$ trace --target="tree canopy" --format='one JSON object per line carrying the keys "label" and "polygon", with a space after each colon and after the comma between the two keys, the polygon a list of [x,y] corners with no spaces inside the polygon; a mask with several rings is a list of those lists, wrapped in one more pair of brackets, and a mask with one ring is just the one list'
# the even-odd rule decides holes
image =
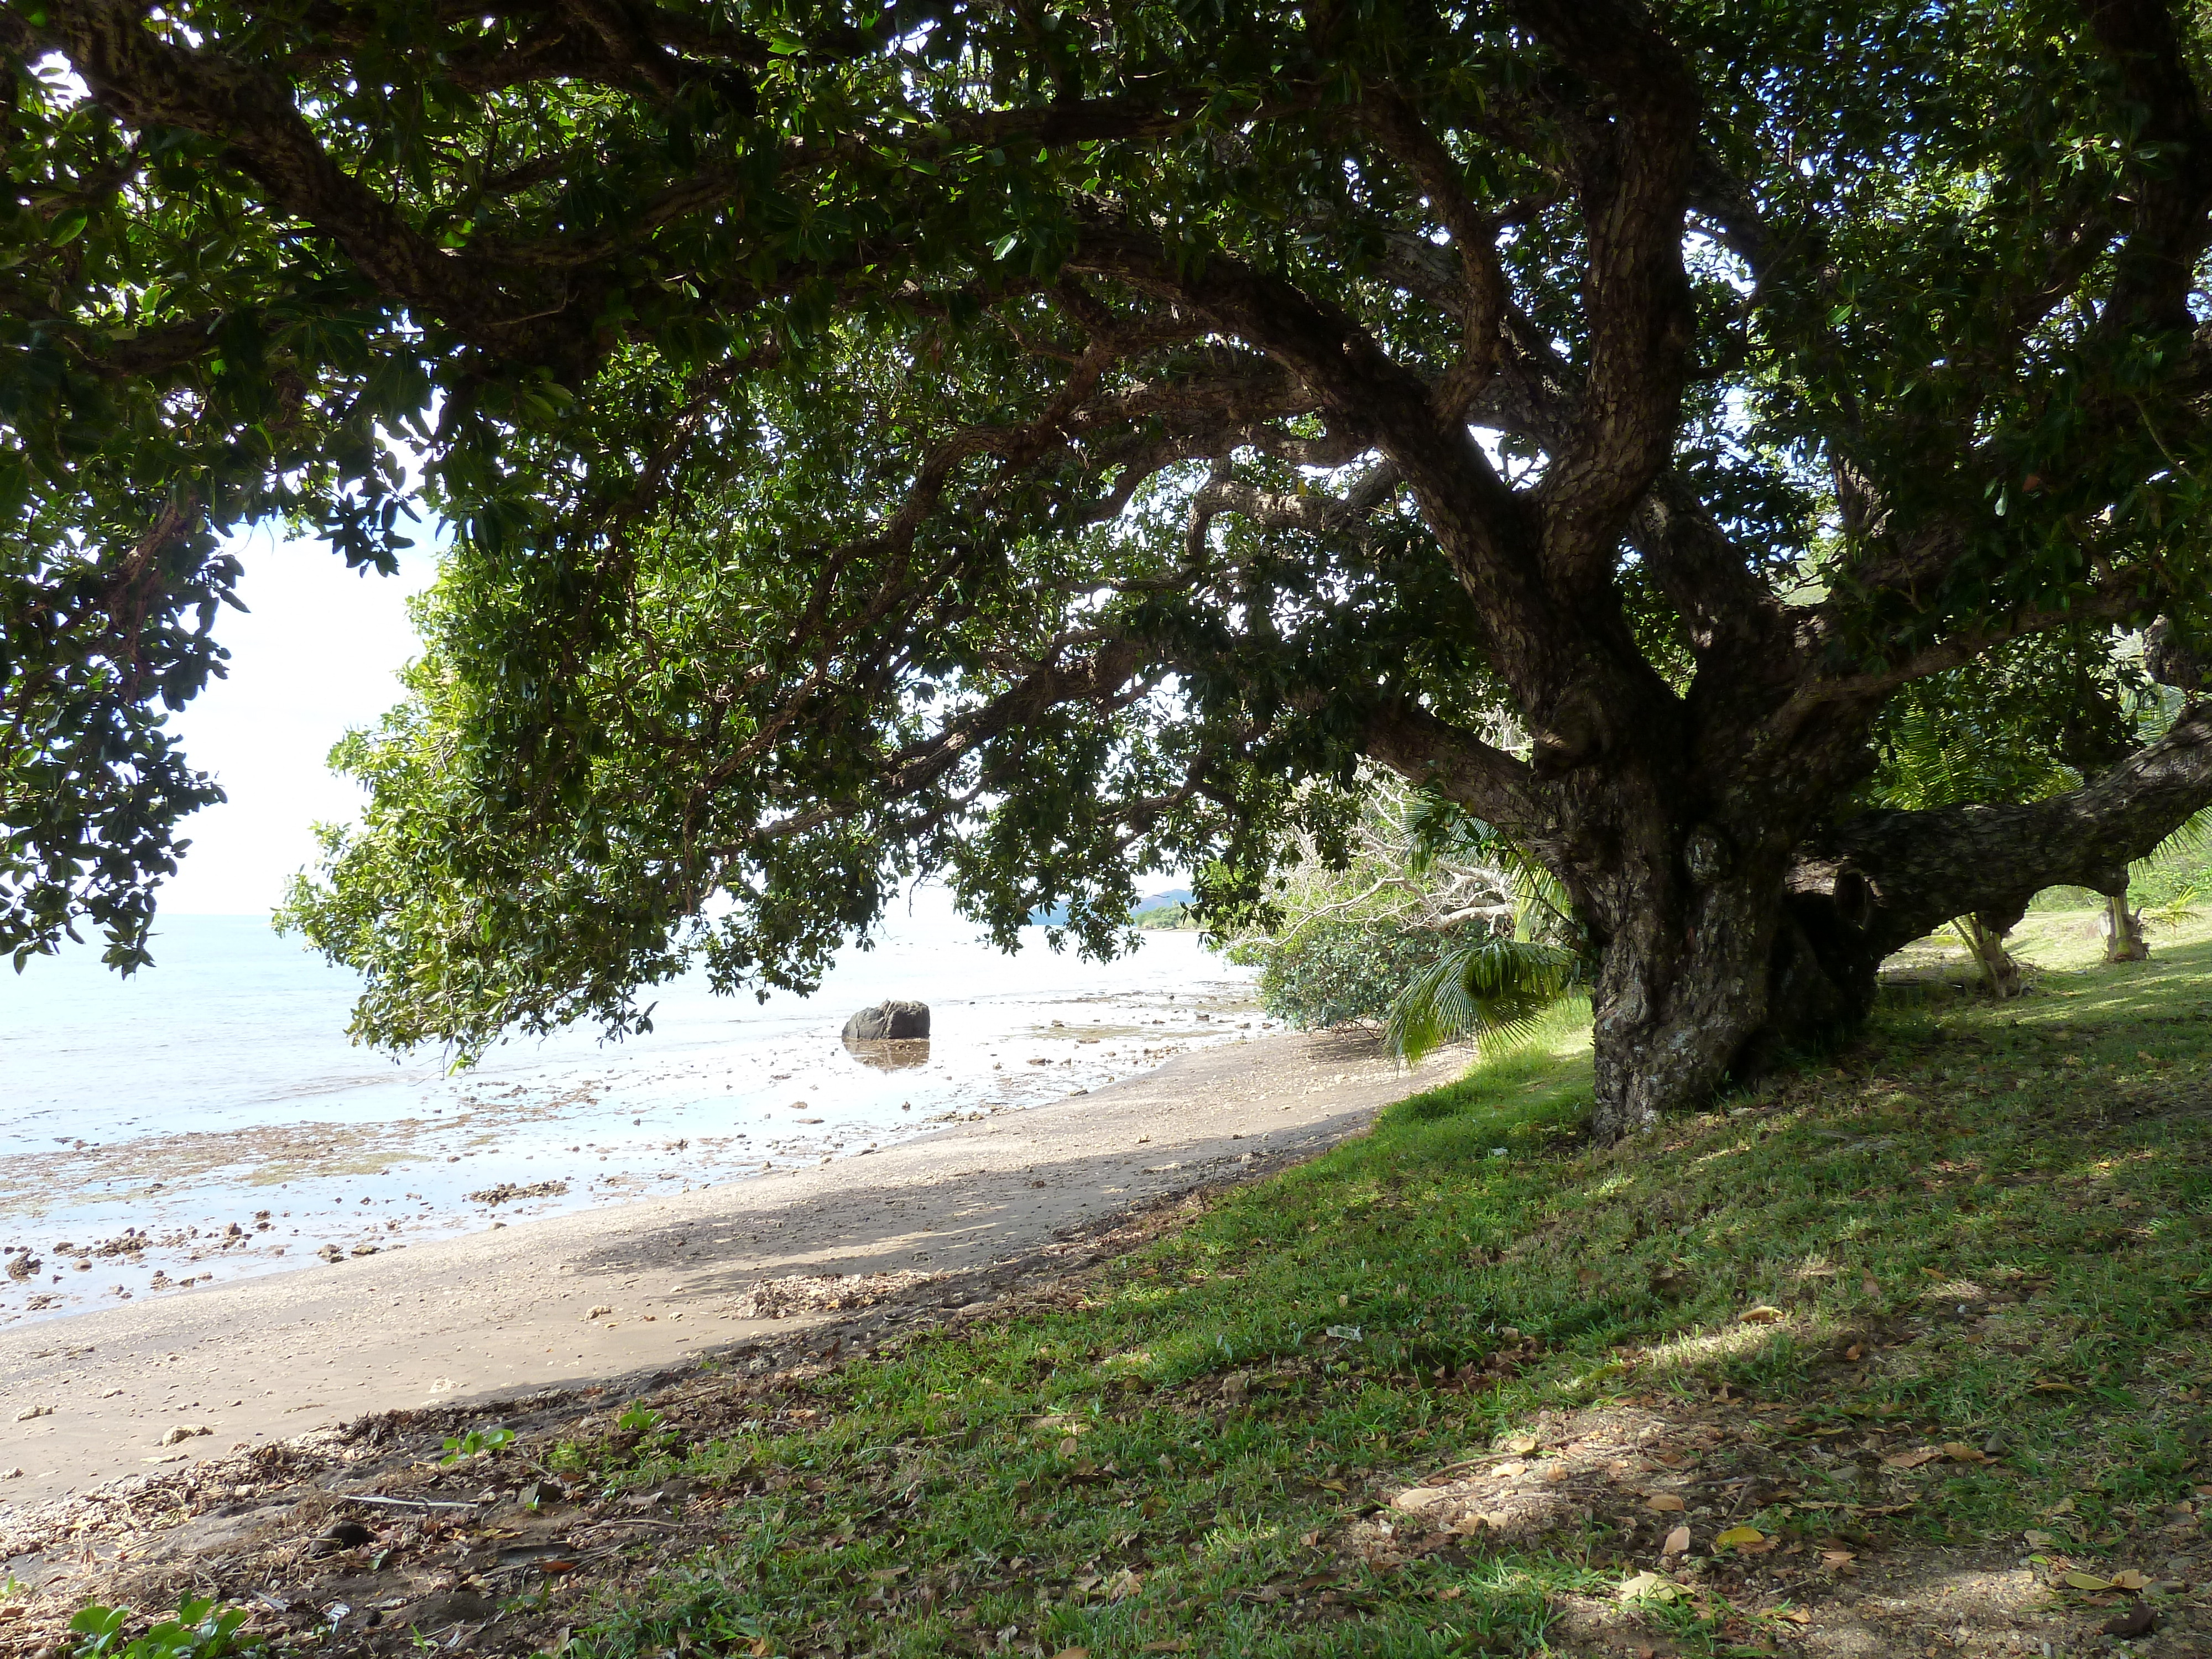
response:
{"label": "tree canopy", "polygon": [[2212,708],[2048,802],[1860,812],[1876,720],[1899,690],[2034,635],[2163,625],[2184,642],[2205,634],[2211,131],[2197,14],[2154,0],[1501,4],[1202,0],[819,5],[710,0],[5,1],[7,205],[0,208],[0,504],[7,520],[0,941],[22,957],[88,915],[132,964],[186,815],[210,797],[163,724],[222,665],[212,623],[239,577],[222,532],[276,514],[373,570],[413,532],[402,443],[451,539],[403,707],[338,753],[371,795],[290,912],[318,945],[367,972],[362,1035],[477,1047],[508,1029],[641,1018],[638,990],[702,957],[724,986],[806,984],[911,874],[940,874],[998,933],[1061,902],[1086,947],[1111,948],[1143,872],[1189,866],[1216,915],[1249,902],[1292,834],[1340,834],[1362,760],[1391,769],[1511,836],[1560,877],[1598,945],[1599,1133],[1621,1133],[1786,1040],[1862,1012],[1881,954],[1934,923],[2057,880],[2101,882],[2212,797]]}

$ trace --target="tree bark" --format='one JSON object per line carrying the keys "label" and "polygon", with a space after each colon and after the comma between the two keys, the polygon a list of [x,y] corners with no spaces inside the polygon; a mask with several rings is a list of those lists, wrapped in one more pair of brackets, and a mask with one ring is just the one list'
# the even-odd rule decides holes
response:
{"label": "tree bark", "polygon": [[[1775,845],[1784,811],[1686,823],[1684,783],[1650,760],[1629,769],[1638,787],[1606,792],[1615,811],[1601,834],[1587,824],[1555,838],[1550,853],[1598,933],[1604,956],[1594,993],[1595,1071],[1592,1137],[1602,1146],[1652,1127],[1666,1112],[1699,1103],[1724,1084],[1756,1076],[1788,1052],[1820,1046],[1853,1030],[1874,1006],[1879,964],[1897,948],[1957,919],[1996,995],[2016,994],[2020,971],[2001,943],[2037,891],[2066,884],[2124,895],[2128,867],[2212,800],[2212,700],[2189,707],[2167,736],[2074,791],[2033,805],[1867,814],[1787,846]],[[1624,798],[1643,803],[1640,813],[1623,811]]]}
{"label": "tree bark", "polygon": [[1767,967],[1782,915],[1771,872],[1765,879],[1736,878],[1674,894],[1652,894],[1607,939],[1594,995],[1595,1091],[1591,1133],[1601,1146],[1652,1127],[1666,1112],[1707,1097],[1725,1081],[1766,1023],[1769,998]]}
{"label": "tree bark", "polygon": [[1773,999],[1772,1021],[1788,1040],[1804,1042],[1857,1023],[1873,1006],[1878,966],[1891,952],[1957,916],[1975,915],[1985,927],[2009,930],[2037,892],[2055,885],[2081,885],[2110,896],[2126,894],[2130,863],[2148,854],[2191,817],[2212,803],[2212,699],[2189,704],[2166,735],[2075,790],[2026,805],[1947,807],[1918,812],[1871,812],[1813,835],[1798,848],[1784,878],[1791,928],[1810,961],[1791,963],[1792,995]]}

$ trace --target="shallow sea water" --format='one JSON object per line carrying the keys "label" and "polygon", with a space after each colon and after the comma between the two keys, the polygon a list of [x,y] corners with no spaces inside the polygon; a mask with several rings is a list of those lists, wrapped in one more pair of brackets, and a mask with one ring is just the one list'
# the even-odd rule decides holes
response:
{"label": "shallow sea water", "polygon": [[[33,963],[0,983],[0,1324],[58,1316],[207,1281],[321,1265],[321,1254],[356,1255],[535,1216],[867,1154],[917,1133],[1080,1094],[1197,1047],[1240,1040],[1267,1028],[1252,1005],[1249,973],[1201,949],[1194,933],[1154,932],[1131,958],[1103,965],[1049,951],[1038,927],[1015,957],[996,952],[936,894],[892,916],[875,949],[848,953],[815,998],[715,999],[693,979],[659,988],[653,1033],[607,1044],[582,1031],[501,1047],[471,1072],[451,1076],[436,1053],[393,1060],[349,1043],[343,1032],[356,981],[251,917],[172,917],[161,923],[155,968],[124,981],[101,968],[93,950]],[[930,1041],[848,1048],[839,1034],[850,1012],[895,996],[932,1006]]]}

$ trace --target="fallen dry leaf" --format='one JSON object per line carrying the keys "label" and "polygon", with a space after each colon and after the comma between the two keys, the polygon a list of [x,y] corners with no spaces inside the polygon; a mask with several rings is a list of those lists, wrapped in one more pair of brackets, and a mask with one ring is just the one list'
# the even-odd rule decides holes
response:
{"label": "fallen dry leaf", "polygon": [[2103,1591],[2112,1587],[2110,1579],[2079,1571],[2069,1571],[2063,1575],[2062,1582],[2069,1587],[2086,1592]]}
{"label": "fallen dry leaf", "polygon": [[1793,1607],[1771,1610],[1769,1616],[1802,1626],[1810,1624],[1812,1616],[1809,1610],[1802,1607]]}
{"label": "fallen dry leaf", "polygon": [[1946,1443],[1942,1449],[1942,1455],[1952,1461],[1968,1463],[1982,1463],[1989,1461],[1986,1455],[1978,1449],[1964,1443]]}
{"label": "fallen dry leaf", "polygon": [[1748,1545],[1756,1545],[1765,1542],[1765,1534],[1758,1528],[1747,1526],[1730,1528],[1720,1534],[1715,1541],[1718,1547],[1735,1548]]}
{"label": "fallen dry leaf", "polygon": [[1684,1500],[1678,1496],[1668,1493],[1657,1493],[1650,1496],[1647,1500],[1647,1507],[1656,1511],[1682,1511],[1686,1508]]}
{"label": "fallen dry leaf", "polygon": [[1674,1528],[1667,1536],[1662,1545],[1662,1558],[1686,1553],[1692,1542],[1690,1529],[1686,1524]]}
{"label": "fallen dry leaf", "polygon": [[1838,1570],[1847,1567],[1856,1560],[1856,1553],[1839,1549],[1824,1549],[1820,1555],[1822,1565],[1832,1570]]}
{"label": "fallen dry leaf", "polygon": [[1768,1323],[1779,1322],[1788,1316],[1780,1308],[1762,1304],[1747,1310],[1739,1316],[1740,1322],[1751,1323]]}
{"label": "fallen dry leaf", "polygon": [[2113,1587],[2131,1591],[2141,1591],[2148,1587],[2148,1582],[2147,1576],[2139,1571],[2130,1569],[2113,1574],[2111,1582]]}
{"label": "fallen dry leaf", "polygon": [[1632,1601],[1649,1599],[1671,1602],[1681,1597],[1683,1592],[1680,1587],[1649,1571],[1638,1573],[1620,1586],[1618,1594],[1621,1599]]}
{"label": "fallen dry leaf", "polygon": [[1864,1350],[1862,1345],[1855,1342],[1850,1345],[1844,1351],[1844,1358],[1850,1362],[1856,1362],[1863,1358]]}
{"label": "fallen dry leaf", "polygon": [[1513,1438],[1504,1442],[1500,1449],[1516,1455],[1524,1456],[1537,1451],[1539,1443],[1534,1438],[1524,1436]]}
{"label": "fallen dry leaf", "polygon": [[1886,1467],[1905,1469],[1917,1468],[1942,1456],[1944,1453],[1938,1448],[1926,1447],[1887,1456],[1881,1460]]}
{"label": "fallen dry leaf", "polygon": [[1054,1659],[1091,1659],[1090,1650],[1085,1647],[1076,1646],[1065,1649],[1054,1656]]}
{"label": "fallen dry leaf", "polygon": [[1058,1455],[1064,1458],[1071,1458],[1076,1455],[1079,1449],[1079,1443],[1074,1436],[1069,1436],[1060,1441],[1057,1448]]}

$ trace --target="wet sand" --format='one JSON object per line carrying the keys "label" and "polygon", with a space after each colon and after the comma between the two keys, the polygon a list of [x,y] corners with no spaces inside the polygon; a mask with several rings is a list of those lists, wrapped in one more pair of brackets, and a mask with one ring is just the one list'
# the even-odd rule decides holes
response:
{"label": "wet sand", "polygon": [[1455,1050],[1409,1073],[1364,1038],[1278,1035],[1189,1054],[1139,1078],[1075,1099],[961,1125],[859,1158],[513,1224],[265,1279],[199,1286],[149,1300],[0,1331],[0,1506],[16,1508],[196,1457],[276,1440],[380,1410],[498,1399],[675,1366],[794,1326],[760,1316],[779,1304],[819,1302],[822,1286],[763,1283],[850,1275],[913,1277],[969,1270],[1036,1248],[1059,1230],[1227,1175],[1259,1152],[1316,1151],[1362,1127],[1380,1107],[1455,1075],[1468,1056]]}

